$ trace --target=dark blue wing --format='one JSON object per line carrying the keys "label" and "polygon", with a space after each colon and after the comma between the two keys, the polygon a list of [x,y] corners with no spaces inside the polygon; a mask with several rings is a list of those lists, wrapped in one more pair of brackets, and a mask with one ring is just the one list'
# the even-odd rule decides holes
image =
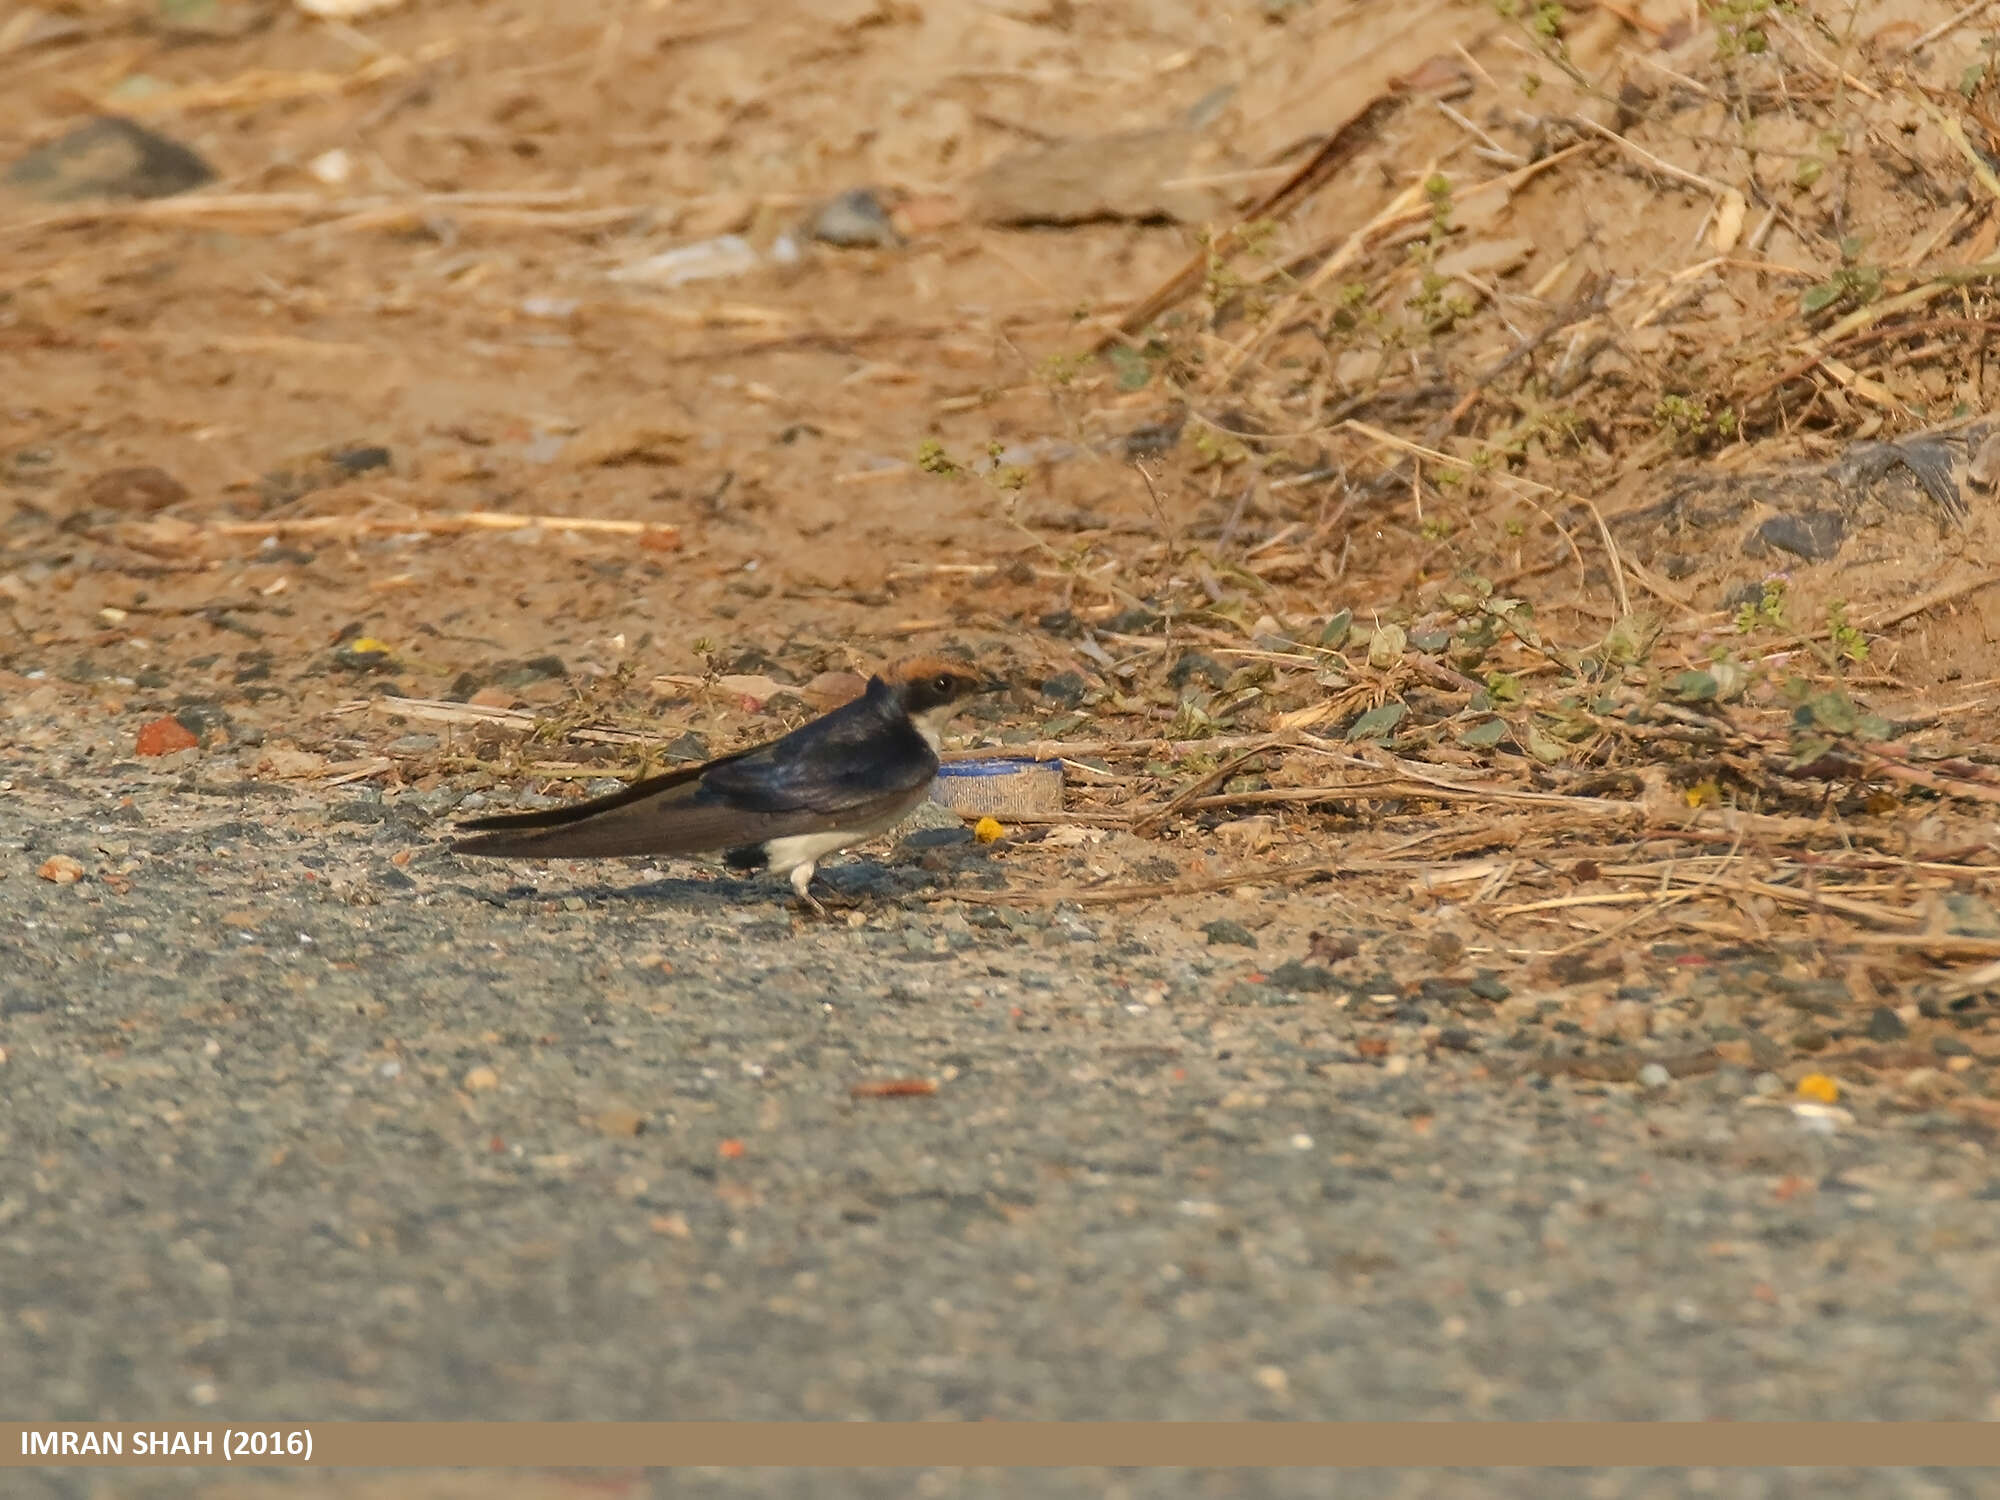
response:
{"label": "dark blue wing", "polygon": [[890,690],[877,678],[864,696],[752,753],[713,767],[703,777],[695,801],[723,800],[743,810],[766,813],[839,813],[922,788],[937,773],[937,756],[898,708]]}

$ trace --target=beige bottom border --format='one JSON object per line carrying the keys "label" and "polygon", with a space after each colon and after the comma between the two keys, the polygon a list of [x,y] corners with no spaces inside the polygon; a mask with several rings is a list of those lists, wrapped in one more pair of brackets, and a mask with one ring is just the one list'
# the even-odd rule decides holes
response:
{"label": "beige bottom border", "polygon": [[98,1466],[396,1468],[623,1467],[1373,1467],[2000,1466],[2000,1423],[1589,1423],[1037,1422],[289,1423],[236,1427],[224,1422],[96,1424],[0,1423],[0,1467]]}

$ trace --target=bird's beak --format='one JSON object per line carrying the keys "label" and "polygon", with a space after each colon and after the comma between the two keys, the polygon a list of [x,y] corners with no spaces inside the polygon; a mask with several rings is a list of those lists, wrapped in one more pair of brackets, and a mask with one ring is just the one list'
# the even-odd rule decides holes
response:
{"label": "bird's beak", "polygon": [[1011,687],[1011,683],[1004,679],[998,678],[989,678],[982,682],[976,691],[981,694],[988,694],[1005,692]]}

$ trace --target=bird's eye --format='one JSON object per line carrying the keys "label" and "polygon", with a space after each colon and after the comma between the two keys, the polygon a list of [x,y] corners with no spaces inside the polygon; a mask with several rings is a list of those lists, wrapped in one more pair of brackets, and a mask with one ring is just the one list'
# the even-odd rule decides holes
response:
{"label": "bird's eye", "polygon": [[949,694],[952,686],[951,678],[946,675],[940,675],[934,681],[933,685],[939,693]]}

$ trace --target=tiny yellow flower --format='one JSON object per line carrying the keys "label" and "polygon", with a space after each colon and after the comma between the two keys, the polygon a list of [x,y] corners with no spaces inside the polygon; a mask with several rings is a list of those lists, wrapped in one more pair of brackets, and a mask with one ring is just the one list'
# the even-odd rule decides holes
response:
{"label": "tiny yellow flower", "polygon": [[1814,1073],[1801,1078],[1796,1086],[1796,1093],[1803,1098],[1823,1104],[1832,1104],[1837,1101],[1840,1091],[1838,1083],[1831,1077],[1818,1073]]}
{"label": "tiny yellow flower", "polygon": [[1003,838],[1005,831],[1003,825],[992,816],[983,816],[974,824],[973,833],[976,841],[982,844],[989,844]]}

